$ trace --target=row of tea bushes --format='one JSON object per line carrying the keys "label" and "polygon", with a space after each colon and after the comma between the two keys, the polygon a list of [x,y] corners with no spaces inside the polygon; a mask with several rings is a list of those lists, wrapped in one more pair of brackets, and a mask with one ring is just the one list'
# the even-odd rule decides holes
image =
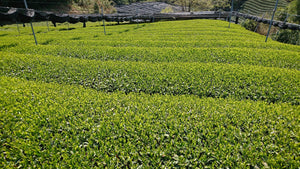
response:
{"label": "row of tea bushes", "polygon": [[299,147],[299,106],[293,106],[286,104],[268,104],[258,101],[238,101],[230,99],[200,98],[192,95],[178,96],[137,93],[124,94],[120,92],[108,93],[88,89],[75,85],[62,85],[55,83],[44,83],[0,76],[0,120],[1,130],[0,134],[1,168],[26,168],[30,167],[43,168],[75,168],[136,168],[140,167],[153,168],[175,167],[200,168],[261,168],[265,167],[276,168],[296,168],[300,165],[298,153]]}
{"label": "row of tea bushes", "polygon": [[121,61],[99,61],[50,56],[36,55],[25,55],[10,53],[2,53],[1,61],[2,75],[17,77],[21,77],[28,80],[35,80],[47,82],[54,82],[66,84],[76,84],[95,89],[109,92],[122,91],[126,93],[135,92],[143,92],[149,94],[157,93],[162,94],[182,95],[189,94],[196,95],[201,97],[232,98],[240,100],[246,99],[255,100],[264,100],[270,103],[285,102],[299,105],[299,97],[300,91],[299,87],[300,75],[299,71],[292,69],[288,69],[232,64],[204,63],[190,63],[178,62],[166,63],[162,62],[158,63]]}

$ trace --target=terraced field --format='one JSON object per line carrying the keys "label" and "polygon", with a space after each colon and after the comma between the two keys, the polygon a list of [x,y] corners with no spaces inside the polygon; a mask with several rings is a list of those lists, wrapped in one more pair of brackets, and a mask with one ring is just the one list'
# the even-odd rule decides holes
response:
{"label": "terraced field", "polygon": [[133,24],[107,26],[107,35],[103,35],[103,28],[95,23],[88,23],[88,28],[82,28],[80,24],[71,26],[72,30],[66,30],[67,25],[60,25],[49,32],[43,24],[35,25],[39,45],[35,46],[29,27],[20,28],[20,36],[15,25],[2,27],[0,34],[0,147],[1,154],[0,168],[28,167],[49,168],[161,168],[169,167],[204,168],[297,168],[300,164],[299,147],[300,55],[300,47],[271,41],[264,43],[265,37],[245,30],[238,25],[233,25],[229,30],[227,22],[212,20],[190,20],[133,25]]}
{"label": "terraced field", "polygon": [[[242,9],[241,12],[246,13],[253,15],[258,16],[264,15],[266,12],[271,14],[275,6],[276,2],[277,1],[271,0],[248,0],[242,5]],[[284,0],[279,0],[278,5],[278,7],[286,7],[288,3]]]}

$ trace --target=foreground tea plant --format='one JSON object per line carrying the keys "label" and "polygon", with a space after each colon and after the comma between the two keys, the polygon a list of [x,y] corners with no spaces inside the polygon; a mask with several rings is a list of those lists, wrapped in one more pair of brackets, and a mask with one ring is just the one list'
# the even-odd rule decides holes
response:
{"label": "foreground tea plant", "polygon": [[46,168],[51,167],[66,168],[70,167],[85,168],[97,167],[101,168],[144,167],[149,168],[180,167],[203,168],[207,167],[226,168],[246,168],[257,167],[294,168],[298,166],[300,160],[298,155],[299,145],[299,107],[286,104],[273,104],[269,105],[263,102],[239,101],[228,99],[199,98],[194,96],[188,96],[152,95],[132,93],[127,95],[119,92],[110,94],[83,88],[79,86],[61,85],[54,83],[31,82],[1,76],[0,81],[0,113],[1,159],[0,167],[29,167]]}

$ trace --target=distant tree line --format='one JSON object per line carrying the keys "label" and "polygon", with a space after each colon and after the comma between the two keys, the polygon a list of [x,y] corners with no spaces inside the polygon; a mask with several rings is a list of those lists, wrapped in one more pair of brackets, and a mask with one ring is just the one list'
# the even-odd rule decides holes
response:
{"label": "distant tree line", "polygon": [[[40,9],[55,8],[64,5],[64,6],[68,5],[70,6],[75,4],[81,7],[85,8],[89,8],[94,7],[94,10],[98,10],[101,6],[107,9],[112,8],[117,5],[122,5],[145,1],[150,1],[148,0],[27,0],[29,7],[35,9]],[[156,0],[158,1],[173,4],[179,5],[183,11],[187,11],[189,12],[193,11],[206,10],[229,10],[231,5],[231,0]],[[6,6],[24,8],[24,0],[0,0],[0,6]],[[234,0],[234,10],[238,10],[240,7],[246,0]],[[291,2],[295,4],[296,8],[299,8],[300,0],[286,0],[287,2]],[[157,1],[153,0],[151,1]]]}
{"label": "distant tree line", "polygon": [[278,9],[279,15],[277,18],[277,19],[283,21],[287,19],[285,18],[288,18],[287,22],[293,22],[299,24],[300,24],[300,0],[290,0],[290,1],[289,5],[284,8],[280,8]]}
{"label": "distant tree line", "polygon": [[[54,8],[58,6],[65,5],[69,5],[76,4],[79,6],[86,7],[91,5],[92,4],[97,4],[97,5],[101,4],[112,5],[110,6],[129,4],[137,2],[148,1],[150,0],[27,0],[28,5],[30,8],[37,9]],[[231,0],[157,0],[161,2],[165,2],[171,4],[175,4],[181,6],[183,11],[192,11],[201,9],[212,10],[225,9],[229,8]],[[24,0],[0,0],[0,6],[6,6],[13,7],[24,8]],[[235,6],[238,7],[246,0],[234,0]]]}
{"label": "distant tree line", "polygon": [[[188,12],[192,11],[205,10],[229,10],[231,5],[231,0],[166,0],[166,2],[173,3],[181,6],[183,11],[188,11]],[[247,0],[234,0],[234,8],[237,10],[242,4],[242,3],[246,1]]]}
{"label": "distant tree line", "polygon": [[[45,8],[53,8],[59,5],[66,5],[72,3],[73,0],[26,0],[29,7],[30,8],[36,9]],[[25,0],[0,0],[0,6],[14,7],[21,8],[25,8],[24,1]]]}

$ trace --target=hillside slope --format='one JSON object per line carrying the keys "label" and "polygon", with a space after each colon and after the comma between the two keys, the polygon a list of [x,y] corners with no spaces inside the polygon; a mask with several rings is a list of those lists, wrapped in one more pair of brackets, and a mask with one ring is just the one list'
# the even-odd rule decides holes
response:
{"label": "hillside slope", "polygon": [[195,168],[293,168],[300,166],[299,148],[300,114],[300,47],[272,41],[265,43],[265,37],[246,30],[239,25],[232,25],[229,30],[227,22],[218,20],[189,20],[185,21],[161,22],[140,24],[106,25],[106,36],[103,32],[103,26],[98,23],[87,23],[86,29],[80,25],[59,24],[48,31],[46,23],[33,23],[39,45],[35,46],[30,27],[19,27],[20,35],[16,24],[0,27],[0,168],[30,167],[43,168]]}
{"label": "hillside slope", "polygon": [[176,6],[161,2],[143,2],[139,3],[134,3],[127,5],[118,6],[116,7],[117,13],[138,14],[136,13],[143,14],[149,14],[160,13],[164,10],[169,8],[170,11],[168,12],[182,12],[181,8],[178,6]]}
{"label": "hillside slope", "polygon": [[[276,2],[277,1],[271,0],[247,0],[241,7],[241,12],[257,16],[260,16],[267,12],[272,12],[275,6]],[[284,0],[279,0],[278,5],[278,7],[286,7],[288,3]]]}

